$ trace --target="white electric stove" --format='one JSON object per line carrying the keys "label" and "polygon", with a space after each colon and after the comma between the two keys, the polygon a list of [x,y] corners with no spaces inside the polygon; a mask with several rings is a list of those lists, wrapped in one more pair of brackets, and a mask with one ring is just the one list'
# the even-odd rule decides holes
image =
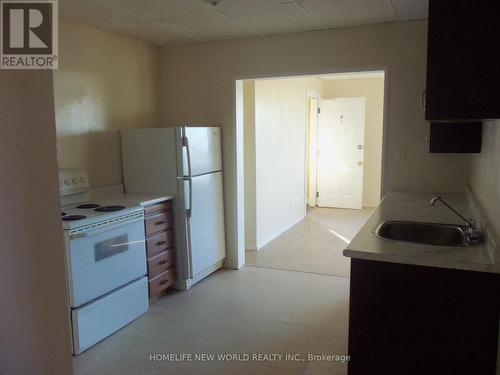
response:
{"label": "white electric stove", "polygon": [[61,203],[61,216],[65,237],[66,261],[73,336],[73,348],[75,355],[80,353],[111,334],[147,311],[148,307],[148,294],[144,224],[144,213],[142,207],[111,204],[105,202],[89,202],[90,188],[86,171],[79,169],[60,169],[59,176]]}

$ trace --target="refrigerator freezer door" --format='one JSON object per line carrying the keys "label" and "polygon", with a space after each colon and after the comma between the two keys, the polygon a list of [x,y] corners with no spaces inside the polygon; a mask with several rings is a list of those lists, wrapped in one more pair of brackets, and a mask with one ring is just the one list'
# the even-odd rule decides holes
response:
{"label": "refrigerator freezer door", "polygon": [[[185,127],[185,136],[187,137],[191,164],[191,176],[195,176],[208,173],[222,170],[221,139],[221,129],[218,127]],[[184,163],[184,175],[188,175],[186,163]]]}
{"label": "refrigerator freezer door", "polygon": [[192,179],[192,197],[191,218],[188,218],[190,238],[189,243],[190,245],[192,274],[195,276],[202,271],[225,258],[225,240],[222,172],[217,172],[194,177]]}

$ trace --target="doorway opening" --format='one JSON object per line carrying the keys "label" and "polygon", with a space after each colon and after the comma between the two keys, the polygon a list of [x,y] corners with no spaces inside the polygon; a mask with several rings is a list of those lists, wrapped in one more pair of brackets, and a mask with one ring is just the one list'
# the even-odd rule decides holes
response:
{"label": "doorway opening", "polygon": [[337,74],[255,79],[241,81],[240,99],[236,101],[242,124],[239,146],[243,146],[244,181],[245,265],[345,276],[349,276],[349,259],[342,255],[342,251],[361,227],[379,202],[383,193],[384,115],[385,73],[381,70]]}

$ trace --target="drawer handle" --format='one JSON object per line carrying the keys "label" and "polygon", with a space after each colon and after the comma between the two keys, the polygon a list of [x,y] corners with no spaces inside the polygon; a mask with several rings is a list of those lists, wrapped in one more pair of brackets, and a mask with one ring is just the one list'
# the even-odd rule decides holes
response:
{"label": "drawer handle", "polygon": [[166,260],[164,260],[159,262],[158,261],[157,265],[163,265],[168,263],[168,261]]}
{"label": "drawer handle", "polygon": [[166,280],[162,280],[159,284],[161,286],[167,284],[169,280],[167,278]]}
{"label": "drawer handle", "polygon": [[165,224],[167,222],[165,221],[158,221],[153,224],[157,226]]}
{"label": "drawer handle", "polygon": [[156,244],[156,246],[160,246],[165,244],[168,242],[164,240],[162,241],[158,241]]}

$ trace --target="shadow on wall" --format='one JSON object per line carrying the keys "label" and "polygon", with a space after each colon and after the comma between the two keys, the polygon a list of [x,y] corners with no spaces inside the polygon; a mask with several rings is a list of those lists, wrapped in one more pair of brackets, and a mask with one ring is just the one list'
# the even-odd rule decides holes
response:
{"label": "shadow on wall", "polygon": [[161,102],[162,91],[161,80],[161,62],[160,49],[149,44],[80,24],[62,19],[60,23],[60,62],[58,71],[54,71],[53,78],[57,135],[58,163],[60,167],[82,167],[88,169],[91,187],[122,183],[119,129],[161,126],[163,117]]}
{"label": "shadow on wall", "polygon": [[90,183],[92,187],[98,187],[122,183],[120,133],[117,129],[112,131],[101,131],[70,135],[59,136],[57,140],[58,163],[60,168],[84,168],[88,170]]}

